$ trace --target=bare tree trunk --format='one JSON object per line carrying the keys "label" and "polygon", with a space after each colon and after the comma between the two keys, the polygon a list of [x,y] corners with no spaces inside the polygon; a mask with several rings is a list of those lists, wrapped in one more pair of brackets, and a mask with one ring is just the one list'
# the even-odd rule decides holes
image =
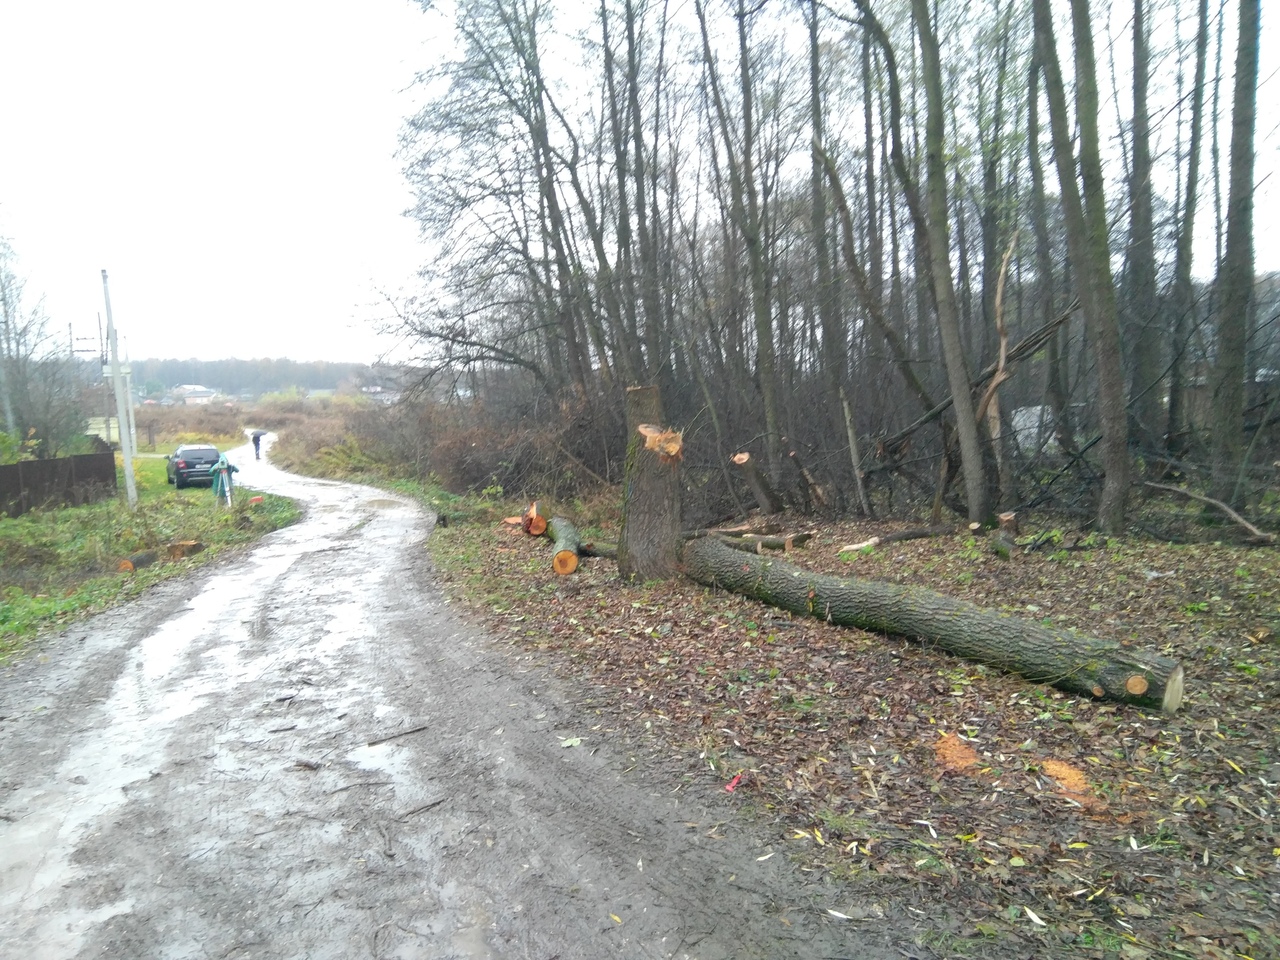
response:
{"label": "bare tree trunk", "polygon": [[1185,415],[1185,356],[1188,345],[1190,321],[1194,310],[1194,290],[1191,273],[1193,257],[1192,246],[1198,199],[1200,158],[1203,138],[1202,133],[1209,25],[1208,0],[1199,0],[1195,51],[1195,76],[1193,86],[1186,180],[1177,237],[1173,301],[1174,323],[1171,348],[1172,352],[1169,374],[1169,398],[1166,448],[1171,456],[1180,456],[1185,448],[1185,435],[1188,428]]}
{"label": "bare tree trunk", "polygon": [[1083,189],[1077,177],[1064,86],[1055,43],[1049,0],[1033,0],[1034,26],[1049,104],[1055,155],[1072,262],[1098,371],[1098,408],[1102,429],[1104,484],[1098,507],[1098,525],[1104,532],[1117,533],[1123,528],[1130,466],[1127,442],[1127,413],[1114,282],[1112,278],[1105,201],[1098,138],[1098,100],[1088,0],[1071,0],[1076,52],[1077,120],[1079,127]]}
{"label": "bare tree trunk", "polygon": [[1232,127],[1226,249],[1217,279],[1216,356],[1212,374],[1212,409],[1213,431],[1212,492],[1218,498],[1237,508],[1241,500],[1239,478],[1243,457],[1243,424],[1248,316],[1252,293],[1254,261],[1253,236],[1254,144],[1256,120],[1259,59],[1260,0],[1241,0],[1240,5]]}
{"label": "bare tree trunk", "polygon": [[[1053,316],[1055,276],[1050,238],[1047,225],[1048,219],[1043,167],[1040,156],[1039,83],[1041,67],[1038,55],[1033,54],[1028,83],[1028,159],[1032,185],[1031,194],[1031,216],[1035,240],[1037,272],[1036,298],[1041,321],[1048,322]],[[1053,414],[1055,435],[1062,449],[1069,454],[1075,450],[1074,435],[1062,362],[1062,343],[1065,335],[1055,331],[1048,344],[1046,368],[1045,395]]]}
{"label": "bare tree trunk", "polygon": [[[845,330],[840,322],[838,306],[838,288],[834,280],[829,248],[827,195],[822,160],[815,150],[811,159],[810,185],[811,203],[810,227],[817,286],[817,310],[822,336],[821,360],[824,389],[828,410],[835,410],[845,377],[847,350]],[[819,144],[825,142],[819,51],[819,0],[810,0],[808,12],[810,102],[810,114],[813,142]]]}
{"label": "bare tree trunk", "polygon": [[697,0],[695,6],[701,32],[704,66],[725,154],[731,189],[733,220],[747,249],[752,312],[756,334],[757,370],[765,417],[765,445],[770,475],[776,479],[781,474],[781,440],[773,326],[771,313],[768,268],[764,245],[763,218],[756,175],[754,101],[747,37],[748,12],[743,0],[739,0],[735,14],[738,31],[743,133],[741,153],[736,152],[709,37],[704,6]]}
{"label": "bare tree trunk", "polygon": [[948,204],[944,152],[944,113],[939,48],[930,19],[927,0],[912,0],[913,15],[920,40],[927,105],[926,140],[928,199],[927,225],[933,284],[945,365],[954,404],[970,522],[984,522],[990,513],[986,467],[969,387],[970,378],[963,348],[949,258]]}
{"label": "bare tree trunk", "polygon": [[1154,212],[1148,95],[1150,60],[1147,20],[1148,0],[1134,0],[1133,45],[1133,84],[1132,169],[1129,187],[1130,205],[1130,227],[1127,261],[1128,344],[1130,357],[1130,411],[1136,437],[1144,451],[1156,448],[1163,405],[1159,383],[1163,375],[1163,363],[1160,357],[1162,340],[1157,327],[1158,311],[1154,227]]}

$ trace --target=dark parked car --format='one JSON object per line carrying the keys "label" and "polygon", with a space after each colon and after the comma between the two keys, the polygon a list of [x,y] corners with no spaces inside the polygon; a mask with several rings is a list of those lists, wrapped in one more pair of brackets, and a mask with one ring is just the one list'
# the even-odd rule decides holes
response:
{"label": "dark parked car", "polygon": [[167,481],[179,489],[194,483],[213,484],[212,468],[220,457],[220,453],[214,446],[205,444],[185,444],[178,447],[174,453],[166,457],[167,463]]}

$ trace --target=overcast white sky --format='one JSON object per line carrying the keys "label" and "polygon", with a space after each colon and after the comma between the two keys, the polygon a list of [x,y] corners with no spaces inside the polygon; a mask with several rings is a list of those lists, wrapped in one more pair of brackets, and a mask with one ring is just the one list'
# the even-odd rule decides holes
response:
{"label": "overcast white sky", "polygon": [[[425,255],[415,224],[401,213],[412,202],[395,155],[400,124],[416,109],[410,84],[416,70],[432,66],[441,47],[441,23],[407,0],[227,0],[214,6],[155,0],[0,0],[0,91],[4,92],[0,137],[0,235],[10,239],[27,282],[28,306],[41,295],[55,335],[96,338],[103,301],[100,270],[109,270],[113,312],[130,356],[136,359],[254,357],[373,361],[395,342],[377,337],[373,321],[389,313],[378,292],[416,291],[415,273]],[[1260,101],[1256,233],[1258,270],[1280,270],[1280,198],[1275,59],[1264,52]],[[1266,50],[1276,50],[1276,32],[1266,24],[1263,33]],[[1207,231],[1213,214],[1206,195],[1199,222]],[[1226,39],[1228,64],[1234,59],[1234,19]],[[1231,87],[1224,84],[1226,125]]]}
{"label": "overcast white sky", "polygon": [[214,6],[158,0],[0,0],[4,50],[0,58],[0,90],[5,91],[0,133],[0,235],[10,238],[26,281],[28,306],[42,293],[54,334],[95,337],[103,302],[101,269],[108,270],[113,316],[133,359],[255,357],[373,361],[389,343],[375,337],[367,320],[387,314],[376,293],[410,288],[422,255],[415,223],[400,214],[412,201],[394,155],[402,119],[414,110],[409,87],[416,69],[426,67],[434,23],[410,0],[224,0]]}

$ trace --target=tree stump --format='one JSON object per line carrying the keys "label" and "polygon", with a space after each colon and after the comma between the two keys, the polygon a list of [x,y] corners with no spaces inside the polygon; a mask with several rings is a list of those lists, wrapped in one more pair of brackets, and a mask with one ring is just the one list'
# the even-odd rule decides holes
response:
{"label": "tree stump", "polygon": [[664,420],[659,390],[654,386],[628,388],[626,392],[626,418],[629,437],[624,477],[623,517],[617,550],[619,574],[624,581],[669,579],[679,574],[678,559],[681,542],[679,469],[681,452],[681,439],[678,433],[660,427]]}
{"label": "tree stump", "polygon": [[540,536],[547,531],[547,519],[538,513],[538,504],[535,500],[526,510],[522,517],[522,529],[531,536]]}
{"label": "tree stump", "polygon": [[748,451],[735,454],[731,459],[732,463],[740,469],[762,513],[768,515],[782,512],[785,507],[784,502]]}

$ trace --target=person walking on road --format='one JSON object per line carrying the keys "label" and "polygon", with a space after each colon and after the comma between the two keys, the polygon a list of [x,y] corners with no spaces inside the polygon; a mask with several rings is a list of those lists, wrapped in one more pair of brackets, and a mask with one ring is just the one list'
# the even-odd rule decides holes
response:
{"label": "person walking on road", "polygon": [[265,432],[261,430],[254,430],[251,435],[252,443],[254,450],[255,460],[260,460],[260,450],[261,440]]}

